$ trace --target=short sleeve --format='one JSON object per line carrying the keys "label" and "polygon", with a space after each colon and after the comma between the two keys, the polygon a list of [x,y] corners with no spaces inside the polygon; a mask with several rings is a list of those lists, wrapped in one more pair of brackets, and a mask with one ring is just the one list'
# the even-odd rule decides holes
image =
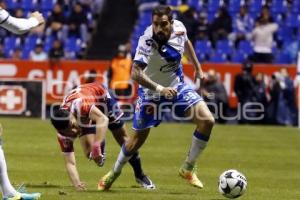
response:
{"label": "short sleeve", "polygon": [[134,62],[144,64],[142,65],[147,65],[149,62],[152,49],[153,41],[153,39],[145,36],[141,36],[139,39],[138,45],[136,49],[135,57],[134,58]]}
{"label": "short sleeve", "polygon": [[179,36],[183,36],[184,40],[184,42],[188,41],[187,31],[186,28],[182,22],[177,20],[174,20],[174,24],[173,27],[176,35]]}
{"label": "short sleeve", "polygon": [[57,139],[60,146],[62,152],[65,153],[69,153],[74,152],[73,141],[71,138],[68,138],[63,136],[59,134],[57,134]]}

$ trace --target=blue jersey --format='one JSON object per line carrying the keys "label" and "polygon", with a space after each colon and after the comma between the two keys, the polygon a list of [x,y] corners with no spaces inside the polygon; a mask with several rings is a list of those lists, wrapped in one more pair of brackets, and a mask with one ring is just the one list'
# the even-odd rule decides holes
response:
{"label": "blue jersey", "polygon": [[[145,74],[152,80],[157,83],[165,87],[172,87],[176,89],[180,83],[183,83],[183,71],[182,67],[181,60],[184,50],[185,43],[188,39],[186,29],[183,24],[183,23],[175,19],[172,25],[172,32],[170,38],[166,44],[159,47],[153,39],[152,40],[153,30],[152,25],[147,28],[144,33],[139,40],[138,45],[134,59],[134,61],[146,65],[146,67],[144,70]],[[141,91],[146,97],[150,98],[159,95],[159,93],[140,86]]]}

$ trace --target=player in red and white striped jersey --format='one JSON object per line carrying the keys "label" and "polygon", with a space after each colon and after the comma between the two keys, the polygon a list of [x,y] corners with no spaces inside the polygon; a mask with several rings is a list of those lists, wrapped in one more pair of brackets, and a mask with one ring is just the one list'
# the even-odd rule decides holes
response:
{"label": "player in red and white striped jersey", "polygon": [[[109,128],[119,145],[123,144],[127,136],[127,132],[124,123],[120,118],[122,117],[123,113],[120,109],[117,103],[110,95],[105,88],[98,83],[90,83],[88,84],[84,84],[69,92],[69,93],[64,99],[59,109],[54,111],[51,117],[51,122],[58,132],[57,135],[60,146],[64,156],[65,164],[70,180],[77,190],[85,190],[85,185],[81,180],[76,165],[75,156],[73,144],[75,139],[79,137],[82,148],[86,157],[95,161],[97,165],[101,166],[104,164],[105,156],[104,148],[105,142],[105,135],[107,130]],[[137,182],[147,189],[155,187],[151,180],[144,174],[141,166],[142,165],[138,153],[129,161],[133,168]]]}

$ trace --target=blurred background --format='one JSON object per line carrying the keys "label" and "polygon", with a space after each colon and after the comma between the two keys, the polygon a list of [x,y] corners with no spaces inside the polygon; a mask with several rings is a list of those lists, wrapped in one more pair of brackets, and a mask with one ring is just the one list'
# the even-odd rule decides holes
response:
{"label": "blurred background", "polygon": [[[45,27],[21,36],[16,36],[0,28],[0,71],[1,85],[18,85],[17,79],[22,79],[23,88],[27,81],[41,82],[41,116],[47,117],[49,105],[60,102],[66,92],[83,82],[100,81],[110,89],[124,106],[135,105],[136,87],[130,79],[131,64],[138,42],[138,38],[151,23],[151,14],[152,8],[160,4],[173,6],[174,18],[183,22],[187,29],[188,35],[194,46],[198,57],[206,73],[206,79],[200,88],[195,87],[208,103],[213,103],[218,106],[210,106],[219,123],[264,124],[297,125],[297,95],[296,67],[299,48],[300,28],[300,0],[2,0],[0,5],[16,17],[27,17],[30,12],[37,10],[42,12],[47,21]],[[23,110],[13,111],[14,108],[21,108],[21,100],[13,100],[17,93],[6,88],[0,97],[0,114],[11,115],[33,116],[34,111],[25,106]],[[263,106],[263,119],[253,121],[235,116],[247,103],[257,103]],[[187,58],[183,57],[182,61],[185,67],[186,81],[193,85],[193,70]],[[261,116],[261,111],[254,111],[249,115]],[[172,116],[167,116],[165,120],[173,121]],[[261,107],[251,106],[254,110]],[[7,102],[16,104],[8,106]],[[29,95],[28,103],[33,95]]]}

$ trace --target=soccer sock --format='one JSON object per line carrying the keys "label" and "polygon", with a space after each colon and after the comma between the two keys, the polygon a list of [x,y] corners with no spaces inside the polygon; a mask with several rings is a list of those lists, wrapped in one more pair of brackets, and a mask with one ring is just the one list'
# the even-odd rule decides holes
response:
{"label": "soccer sock", "polygon": [[[196,130],[193,135],[192,140],[191,148],[190,148],[186,161],[186,163],[192,166],[194,166],[196,162],[196,160],[206,147],[207,143],[209,139],[209,136],[204,135],[199,132]],[[185,167],[189,168],[191,167],[187,166]]]}
{"label": "soccer sock", "polygon": [[9,179],[7,171],[7,167],[3,150],[2,151],[2,146],[0,146],[0,185],[2,192],[4,198],[11,196],[16,196],[17,194],[17,192],[11,184]]}
{"label": "soccer sock", "polygon": [[140,177],[144,175],[141,164],[141,160],[139,156],[139,154],[137,151],[136,154],[135,152],[131,158],[130,158],[129,162],[132,167],[134,171],[135,177]]}
{"label": "soccer sock", "polygon": [[121,148],[121,150],[118,156],[118,158],[113,168],[113,171],[116,173],[120,173],[123,167],[126,163],[132,156],[132,154],[130,154],[130,153],[126,151],[125,145],[123,144]]}

